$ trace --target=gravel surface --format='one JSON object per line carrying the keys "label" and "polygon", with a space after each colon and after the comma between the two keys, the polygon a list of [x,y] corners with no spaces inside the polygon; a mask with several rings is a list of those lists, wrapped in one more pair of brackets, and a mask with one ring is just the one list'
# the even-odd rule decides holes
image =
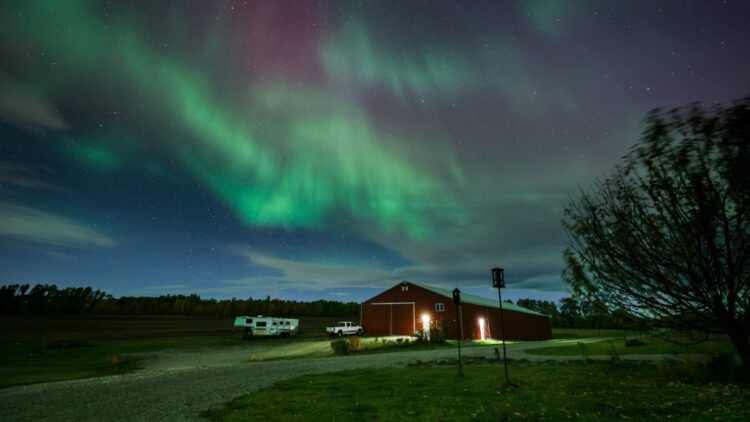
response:
{"label": "gravel surface", "polygon": [[[420,361],[456,358],[456,349],[448,348],[427,351],[412,351],[326,358],[255,362],[247,362],[248,356],[245,350],[208,351],[198,355],[192,352],[195,359],[192,366],[185,364],[191,360],[174,352],[159,355],[142,370],[124,375],[23,386],[0,390],[0,419],[10,421],[37,420],[100,420],[198,420],[200,412],[270,385],[278,381],[305,374],[313,374],[353,369],[401,366]],[[533,361],[561,361],[580,360],[582,357],[546,356],[525,354],[525,349],[561,345],[557,343],[520,343],[508,345],[508,358],[513,359],[525,359]],[[493,359],[495,346],[464,347],[463,356],[483,356]],[[651,361],[672,358],[664,355],[622,355],[622,359]],[[607,355],[591,359],[608,359]],[[169,361],[177,362],[170,367]]]}

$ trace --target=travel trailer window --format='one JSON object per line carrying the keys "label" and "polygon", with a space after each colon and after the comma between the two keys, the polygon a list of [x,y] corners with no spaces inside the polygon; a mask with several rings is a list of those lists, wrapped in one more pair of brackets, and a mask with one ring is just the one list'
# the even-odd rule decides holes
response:
{"label": "travel trailer window", "polygon": [[260,321],[256,323],[256,327],[266,327],[266,325],[267,325],[265,321]]}
{"label": "travel trailer window", "polygon": [[245,322],[246,324],[251,325],[253,321],[252,319],[246,319]]}

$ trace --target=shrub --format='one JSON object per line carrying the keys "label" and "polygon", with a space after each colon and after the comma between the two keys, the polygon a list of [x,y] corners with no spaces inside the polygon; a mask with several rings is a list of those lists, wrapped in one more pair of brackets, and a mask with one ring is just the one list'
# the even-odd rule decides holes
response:
{"label": "shrub", "polygon": [[711,370],[719,372],[735,371],[738,369],[735,361],[735,357],[734,353],[719,353],[711,356],[711,357],[707,365]]}
{"label": "shrub", "polygon": [[403,342],[403,338],[400,337],[396,339],[396,343],[399,344],[401,344]]}
{"label": "shrub", "polygon": [[347,355],[349,352],[349,342],[346,340],[338,340],[331,342],[330,345],[336,355]]}
{"label": "shrub", "polygon": [[356,336],[353,336],[349,338],[348,345],[348,350],[351,351],[359,351],[363,349],[364,347],[364,342],[360,337]]}
{"label": "shrub", "polygon": [[590,357],[587,345],[582,342],[577,342],[577,343],[581,350],[582,355],[587,362],[591,361],[590,360]]}
{"label": "shrub", "polygon": [[616,349],[613,341],[609,340],[610,348],[610,358],[612,363],[616,365],[619,365],[622,361],[619,354]]}
{"label": "shrub", "polygon": [[664,362],[659,365],[659,369],[664,373],[663,375],[671,379],[676,379],[684,382],[719,383],[738,383],[745,384],[750,383],[750,370],[745,370],[739,365],[739,361],[733,353],[721,353],[707,357],[695,358],[688,355],[684,355],[681,363],[670,361]]}
{"label": "shrub", "polygon": [[427,338],[426,332],[424,330],[420,329],[415,333],[416,335],[416,342],[419,343],[423,343],[428,341]]}
{"label": "shrub", "polygon": [[69,340],[67,341],[60,341],[48,343],[46,346],[47,349],[52,349],[73,348],[93,347],[96,345],[93,343],[81,340]]}
{"label": "shrub", "polygon": [[631,338],[633,339],[626,339],[625,342],[625,347],[632,347],[643,346],[647,343],[645,343],[641,341],[636,338]]}
{"label": "shrub", "polygon": [[445,339],[444,332],[442,329],[438,328],[432,328],[429,332],[429,339],[430,343],[440,344],[445,343]]}

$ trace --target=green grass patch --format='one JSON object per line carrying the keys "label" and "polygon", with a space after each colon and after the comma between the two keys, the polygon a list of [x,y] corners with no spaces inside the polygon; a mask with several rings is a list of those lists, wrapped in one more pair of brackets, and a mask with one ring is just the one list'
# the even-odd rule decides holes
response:
{"label": "green grass patch", "polygon": [[280,382],[271,387],[231,401],[222,408],[209,411],[203,415],[214,420],[261,420],[265,421],[296,420],[397,420],[406,419],[429,420],[555,420],[562,419],[597,420],[614,418],[649,419],[683,418],[689,420],[750,420],[750,385],[741,382],[705,379],[702,373],[689,366],[634,364],[613,365],[601,363],[532,364],[516,362],[510,365],[509,372],[515,387],[504,387],[501,364],[465,364],[465,377],[458,377],[455,366],[424,366],[352,371],[300,377]]}
{"label": "green grass patch", "polygon": [[536,355],[555,356],[579,356],[586,352],[591,356],[616,354],[620,355],[631,354],[703,354],[714,355],[734,352],[734,348],[730,341],[724,336],[714,336],[701,343],[691,345],[674,343],[661,338],[649,337],[630,339],[630,341],[636,340],[643,344],[630,346],[626,345],[626,338],[590,342],[586,342],[584,346],[575,341],[566,341],[567,344],[553,347],[529,349],[527,353]]}
{"label": "green grass patch", "polygon": [[[410,338],[407,342],[405,337],[398,341],[394,338],[363,337],[358,340],[354,337],[343,337],[342,339],[326,340],[311,340],[291,341],[286,344],[279,343],[270,349],[253,353],[249,361],[263,361],[307,358],[336,357],[332,344],[338,342],[345,342],[349,346],[343,354],[351,355],[387,353],[406,351],[433,350],[438,348],[455,347],[455,340],[450,343],[437,344],[426,342],[417,342]],[[358,348],[353,347],[352,343],[359,344]]]}
{"label": "green grass patch", "polygon": [[218,338],[179,338],[102,341],[65,340],[43,344],[33,343],[5,343],[0,346],[0,388],[19,385],[120,374],[136,370],[143,357],[128,356],[131,354],[149,352],[174,348],[223,347],[241,344],[242,340],[230,337]]}
{"label": "green grass patch", "polygon": [[634,334],[635,333],[628,330],[616,329],[599,329],[577,328],[552,328],[552,335],[554,339],[568,339],[581,338],[604,337],[621,337]]}
{"label": "green grass patch", "polygon": [[456,345],[447,342],[441,343],[432,343],[428,341],[417,341],[416,338],[406,337],[389,338],[387,337],[379,338],[362,338],[362,348],[355,350],[350,347],[349,354],[365,354],[386,353],[404,351],[430,350],[449,347],[453,347]]}
{"label": "green grass patch", "polygon": [[168,349],[215,348],[235,346],[261,346],[259,355],[279,356],[279,358],[316,357],[323,349],[327,355],[330,350],[327,341],[314,341],[326,338],[325,327],[343,318],[321,317],[300,317],[300,336],[283,339],[275,337],[246,339],[240,338],[241,332],[233,331],[233,319],[165,316],[69,315],[0,315],[0,388],[27,384],[120,374],[136,370],[145,356],[133,356],[129,354],[154,352]]}
{"label": "green grass patch", "polygon": [[[286,341],[275,341],[268,339],[268,344],[273,346],[266,349],[255,352],[251,352],[250,361],[263,361],[326,357],[332,355],[332,351],[330,347],[330,340],[312,340],[290,339]],[[257,342],[259,339],[252,339],[251,342]]]}

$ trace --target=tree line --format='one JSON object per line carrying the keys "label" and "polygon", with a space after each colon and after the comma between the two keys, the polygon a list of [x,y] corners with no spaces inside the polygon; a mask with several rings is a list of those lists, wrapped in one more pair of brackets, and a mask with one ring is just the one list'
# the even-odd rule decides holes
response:
{"label": "tree line", "polygon": [[[243,315],[297,316],[352,317],[360,315],[360,304],[356,302],[345,302],[322,300],[308,302],[270,298],[258,299],[203,299],[199,295],[125,296],[116,298],[106,292],[88,287],[69,287],[61,288],[53,284],[13,284],[0,286],[0,314],[72,314],[95,315],[167,315],[227,318]],[[559,304],[549,301],[530,299],[517,300],[518,305],[550,316],[552,325],[556,327],[585,328],[622,328],[625,320],[607,312],[603,308],[594,306],[591,302],[581,301],[571,297],[562,299]]]}
{"label": "tree line", "polygon": [[143,296],[124,296],[116,298],[106,292],[88,287],[70,287],[60,288],[53,284],[37,284],[32,287],[28,284],[13,284],[0,286],[0,314],[75,314],[98,315],[168,315],[227,318],[242,315],[303,316],[348,317],[360,314],[360,304],[356,302],[345,302],[322,300],[308,302],[279,299],[273,299],[269,296],[263,299],[204,299],[196,294],[186,295],[164,295],[155,297]]}
{"label": "tree line", "polygon": [[624,311],[610,311],[598,303],[575,297],[562,298],[558,303],[552,301],[529,299],[517,299],[517,305],[549,316],[552,327],[565,328],[586,328],[607,329],[628,328],[632,327],[628,322],[628,314]]}

